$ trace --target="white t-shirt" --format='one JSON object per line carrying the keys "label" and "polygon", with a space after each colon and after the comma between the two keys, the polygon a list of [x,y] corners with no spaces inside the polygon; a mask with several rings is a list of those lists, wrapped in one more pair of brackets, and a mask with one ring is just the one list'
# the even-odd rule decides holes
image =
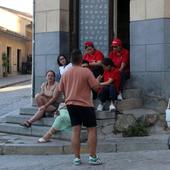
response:
{"label": "white t-shirt", "polygon": [[62,76],[66,71],[72,67],[72,63],[69,63],[69,64],[65,66],[61,66],[59,67],[60,75]]}

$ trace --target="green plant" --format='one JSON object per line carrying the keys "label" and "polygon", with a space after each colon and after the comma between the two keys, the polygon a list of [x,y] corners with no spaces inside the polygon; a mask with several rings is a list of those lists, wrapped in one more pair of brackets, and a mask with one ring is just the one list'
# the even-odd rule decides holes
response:
{"label": "green plant", "polygon": [[7,76],[7,71],[9,64],[9,60],[7,55],[4,51],[2,54],[2,62],[3,72],[3,76]]}
{"label": "green plant", "polygon": [[138,120],[137,120],[133,126],[131,126],[122,132],[123,137],[127,137],[140,136],[148,136],[148,132],[147,127],[145,121],[144,121],[140,119]]}

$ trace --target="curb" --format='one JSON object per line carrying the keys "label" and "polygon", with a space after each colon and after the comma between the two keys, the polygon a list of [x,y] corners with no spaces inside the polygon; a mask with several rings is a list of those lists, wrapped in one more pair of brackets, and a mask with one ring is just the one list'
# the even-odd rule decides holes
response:
{"label": "curb", "polygon": [[[54,142],[44,143],[40,144],[40,143],[25,144],[21,142],[16,144],[4,143],[0,144],[0,155],[48,155],[67,154],[72,154],[72,150],[70,142],[63,144],[59,144],[63,142],[64,141],[59,141],[58,145],[54,140]],[[109,153],[113,152],[117,153],[122,152],[132,152],[148,150],[152,151],[155,150],[168,150],[168,146],[167,146],[166,142],[157,142],[159,141],[151,142],[150,140],[145,142],[139,141],[130,141],[130,139],[127,143],[127,141],[119,141],[111,142],[99,143],[97,147],[97,152],[102,153]],[[81,153],[88,153],[88,148],[87,143],[82,143],[81,146]]]}
{"label": "curb", "polygon": [[27,80],[25,80],[12,83],[4,85],[0,85],[0,89],[11,86],[22,83],[29,81],[31,81],[31,79]]}

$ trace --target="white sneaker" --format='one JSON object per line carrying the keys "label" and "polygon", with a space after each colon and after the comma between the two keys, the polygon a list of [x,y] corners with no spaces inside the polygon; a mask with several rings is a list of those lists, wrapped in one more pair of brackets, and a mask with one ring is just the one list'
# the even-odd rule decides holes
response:
{"label": "white sneaker", "polygon": [[123,100],[122,94],[120,92],[117,97],[117,100]]}
{"label": "white sneaker", "polygon": [[103,107],[105,107],[101,104],[100,103],[97,107],[97,111],[103,111]]}
{"label": "white sneaker", "polygon": [[116,109],[116,108],[112,103],[109,107],[109,111],[115,111]]}

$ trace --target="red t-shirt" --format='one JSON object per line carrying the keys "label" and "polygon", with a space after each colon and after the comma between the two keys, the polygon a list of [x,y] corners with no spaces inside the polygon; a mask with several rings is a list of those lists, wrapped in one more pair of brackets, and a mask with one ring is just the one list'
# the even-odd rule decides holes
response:
{"label": "red t-shirt", "polygon": [[115,66],[115,67],[119,69],[120,68],[122,63],[125,63],[126,64],[125,71],[128,72],[129,72],[129,54],[128,50],[127,50],[123,48],[121,51],[121,52],[114,51],[110,52],[109,57],[110,58],[111,58]]}
{"label": "red t-shirt", "polygon": [[120,71],[118,69],[114,68],[113,69],[109,71],[107,70],[104,71],[103,77],[103,81],[105,82],[109,80],[109,78],[113,79],[113,82],[117,91],[121,90],[120,89]]}
{"label": "red t-shirt", "polygon": [[86,60],[90,63],[100,61],[102,61],[104,57],[103,53],[99,50],[95,50],[93,54],[89,54],[87,53],[83,56],[83,60]]}

